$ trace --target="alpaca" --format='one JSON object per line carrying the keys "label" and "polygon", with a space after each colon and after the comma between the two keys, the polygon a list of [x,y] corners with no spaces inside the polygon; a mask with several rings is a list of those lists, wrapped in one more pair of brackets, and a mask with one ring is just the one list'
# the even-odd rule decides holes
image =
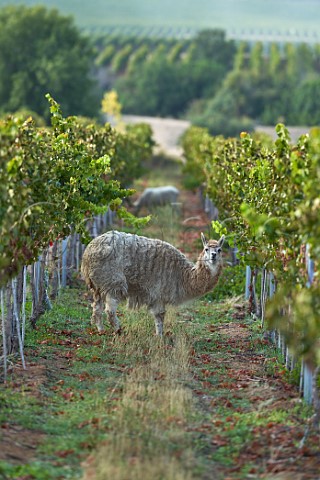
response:
{"label": "alpaca", "polygon": [[186,256],[169,243],[156,239],[115,231],[110,231],[97,237],[90,242],[83,255],[81,270],[84,279],[93,294],[93,310],[91,322],[96,325],[99,331],[103,330],[102,316],[104,303],[108,318],[116,333],[120,332],[121,326],[116,313],[118,303],[127,298],[129,308],[138,308],[145,304],[153,315],[155,320],[156,334],[162,336],[165,312],[168,305],[178,305],[203,295],[211,291],[217,282],[222,270],[222,246],[224,242],[224,235],[218,240],[207,240],[201,232],[203,249],[194,265]]}
{"label": "alpaca", "polygon": [[177,202],[177,199],[180,193],[176,187],[168,185],[170,186],[163,186],[150,188],[146,188],[136,202],[134,202],[135,211],[135,215],[137,215],[142,207],[150,208],[158,206],[163,206],[168,204]]}

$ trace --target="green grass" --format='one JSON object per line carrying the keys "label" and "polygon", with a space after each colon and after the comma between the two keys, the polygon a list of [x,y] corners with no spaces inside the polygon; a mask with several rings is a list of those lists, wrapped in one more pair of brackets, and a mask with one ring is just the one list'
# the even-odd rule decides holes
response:
{"label": "green grass", "polygon": [[[50,8],[55,7],[65,14],[74,15],[77,23],[82,27],[89,28],[121,25],[126,26],[138,26],[143,28],[155,26],[172,27],[177,31],[178,28],[192,28],[197,30],[208,27],[225,29],[229,32],[235,30],[239,32],[244,29],[280,31],[284,33],[296,30],[303,34],[307,32],[317,32],[320,18],[320,6],[318,0],[304,0],[298,1],[284,0],[280,3],[276,0],[268,0],[268,2],[258,2],[254,0],[206,0],[192,1],[178,0],[174,2],[167,0],[160,2],[153,0],[94,0],[90,2],[83,2],[79,0],[69,0],[65,3],[61,0],[43,0],[42,3]],[[20,4],[21,0],[0,0],[0,7],[6,4]],[[39,4],[38,0],[25,0],[23,4],[30,5]]]}

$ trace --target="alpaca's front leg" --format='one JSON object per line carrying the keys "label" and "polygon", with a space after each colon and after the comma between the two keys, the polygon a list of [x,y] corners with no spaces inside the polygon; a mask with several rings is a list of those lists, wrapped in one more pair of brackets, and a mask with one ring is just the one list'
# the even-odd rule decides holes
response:
{"label": "alpaca's front leg", "polygon": [[101,298],[99,294],[93,291],[93,298],[92,309],[91,324],[96,326],[99,332],[103,332],[103,323],[102,319],[103,309],[103,303]]}
{"label": "alpaca's front leg", "polygon": [[157,312],[159,311],[154,311],[151,313],[153,313],[155,321],[156,335],[162,337],[163,335],[163,326],[165,314],[165,311]]}
{"label": "alpaca's front leg", "polygon": [[121,325],[119,320],[116,314],[117,307],[118,305],[118,301],[111,297],[107,297],[105,304],[105,310],[108,316],[109,321],[115,332],[116,333],[121,333]]}

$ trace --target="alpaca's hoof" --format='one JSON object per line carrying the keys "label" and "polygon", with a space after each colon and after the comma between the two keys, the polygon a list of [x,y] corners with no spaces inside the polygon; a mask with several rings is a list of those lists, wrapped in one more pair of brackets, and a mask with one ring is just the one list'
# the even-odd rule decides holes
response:
{"label": "alpaca's hoof", "polygon": [[96,325],[96,327],[98,331],[99,334],[102,334],[106,332],[106,330],[103,325]]}

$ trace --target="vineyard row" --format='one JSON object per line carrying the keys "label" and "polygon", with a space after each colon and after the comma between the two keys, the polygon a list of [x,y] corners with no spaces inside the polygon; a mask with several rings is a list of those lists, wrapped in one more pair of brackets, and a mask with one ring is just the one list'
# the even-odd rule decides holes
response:
{"label": "vineyard row", "polygon": [[96,217],[100,218],[102,223],[110,225],[114,214],[134,225],[143,225],[148,219],[138,219],[129,213],[123,205],[123,200],[133,193],[129,188],[133,178],[138,178],[144,171],[144,164],[151,158],[153,146],[151,127],[142,124],[131,126],[124,132],[120,133],[111,128],[109,124],[102,126],[85,122],[75,117],[64,118],[57,103],[48,95],[51,108],[52,128],[37,128],[31,118],[27,119],[12,116],[0,121],[0,279],[3,344],[3,358],[19,349],[23,365],[24,361],[23,349],[25,330],[27,277],[30,282],[29,291],[32,297],[31,322],[34,326],[38,317],[50,303],[46,294],[46,275],[49,258],[52,267],[50,277],[52,299],[56,296],[60,285],[65,286],[70,270],[67,266],[66,251],[72,252],[78,269],[84,244],[96,235],[97,222]]}
{"label": "vineyard row", "polygon": [[[164,26],[158,25],[150,25],[146,26],[122,24],[114,25],[93,26],[84,30],[85,32],[89,31],[94,34],[99,35],[107,34],[108,35],[131,36],[142,38],[182,39],[185,40],[194,37],[203,27]],[[318,31],[303,31],[293,30],[281,31],[277,29],[244,29],[232,28],[227,31],[227,37],[239,41],[260,41],[264,43],[285,43],[289,42],[314,44],[320,41]]]}
{"label": "vineyard row", "polygon": [[[280,124],[276,127],[278,138],[274,143],[269,137],[259,134],[251,136],[244,131],[239,138],[212,137],[204,128],[192,127],[185,135],[183,141],[184,152],[186,159],[185,174],[193,186],[205,184],[207,194],[219,211],[219,220],[212,220],[213,229],[219,234],[226,234],[231,246],[238,249],[238,260],[250,269],[251,274],[247,276],[247,290],[253,314],[261,316],[270,331],[278,332],[280,345],[296,358],[301,359],[308,372],[312,373],[314,389],[320,363],[320,286],[318,277],[320,253],[319,241],[320,227],[320,201],[319,197],[320,165],[320,130],[315,128],[307,135],[301,136],[296,144],[291,144],[288,131],[284,125]],[[268,300],[267,286],[271,275],[275,289]],[[261,293],[258,299],[256,288],[258,271],[261,273]],[[318,395],[314,390],[313,395],[315,401]]]}

